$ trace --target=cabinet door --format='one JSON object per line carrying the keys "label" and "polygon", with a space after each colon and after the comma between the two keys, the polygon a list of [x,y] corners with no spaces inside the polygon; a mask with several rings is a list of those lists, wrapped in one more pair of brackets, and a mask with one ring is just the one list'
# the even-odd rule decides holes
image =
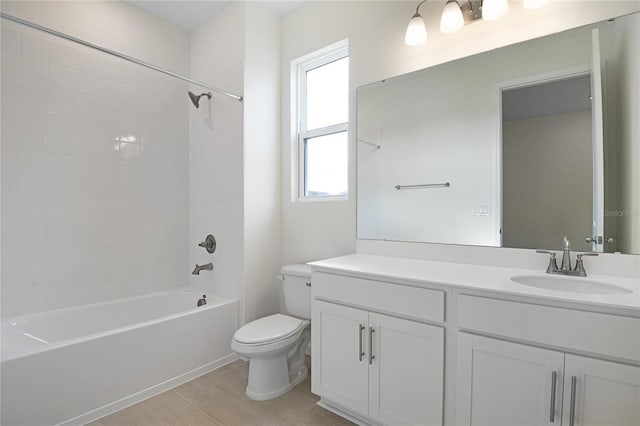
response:
{"label": "cabinet door", "polygon": [[[565,380],[563,420],[563,425],[574,426],[593,426],[597,425],[618,426],[636,426],[640,424],[640,367],[599,360],[567,354],[565,365]],[[571,417],[572,405],[574,410],[573,423]],[[572,386],[574,390],[572,399]]]}
{"label": "cabinet door", "polygon": [[458,352],[456,418],[456,425],[518,426],[561,425],[561,415],[564,353],[458,332]]}
{"label": "cabinet door", "polygon": [[312,386],[315,393],[330,401],[334,404],[360,414],[367,415],[368,407],[368,369],[366,349],[366,333],[368,325],[368,312],[335,304],[319,301],[314,301],[312,324],[313,329],[312,356]]}
{"label": "cabinet door", "polygon": [[369,389],[369,416],[384,424],[403,425],[442,425],[443,410],[444,340],[443,328],[377,314],[369,313],[368,341],[372,342],[372,354],[374,358],[370,360]]}

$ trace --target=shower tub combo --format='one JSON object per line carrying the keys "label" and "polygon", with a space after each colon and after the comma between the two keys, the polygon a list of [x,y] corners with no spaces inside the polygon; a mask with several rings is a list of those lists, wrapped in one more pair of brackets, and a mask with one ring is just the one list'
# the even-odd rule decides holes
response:
{"label": "shower tub combo", "polygon": [[237,359],[230,349],[230,342],[237,325],[237,301],[213,296],[207,297],[207,305],[196,307],[202,293],[176,290],[10,318],[2,321],[1,408],[3,425],[22,425],[83,424],[138,402]]}

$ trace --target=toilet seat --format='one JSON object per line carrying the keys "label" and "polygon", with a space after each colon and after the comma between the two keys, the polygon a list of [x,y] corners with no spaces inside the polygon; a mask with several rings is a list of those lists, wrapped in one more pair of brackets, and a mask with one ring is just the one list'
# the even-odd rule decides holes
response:
{"label": "toilet seat", "polygon": [[296,334],[307,326],[309,322],[289,316],[281,314],[275,314],[251,322],[246,324],[236,331],[233,338],[235,342],[245,346],[267,345],[284,340]]}

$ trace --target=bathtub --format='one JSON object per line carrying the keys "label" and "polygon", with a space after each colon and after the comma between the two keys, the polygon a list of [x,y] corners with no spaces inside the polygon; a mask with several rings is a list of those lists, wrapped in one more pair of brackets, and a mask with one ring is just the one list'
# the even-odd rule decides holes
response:
{"label": "bathtub", "polygon": [[230,349],[230,342],[237,325],[237,301],[208,295],[206,305],[197,308],[197,302],[203,293],[176,290],[33,314],[3,320],[0,370],[1,424],[5,426],[26,425],[84,424],[176,386],[237,359]]}

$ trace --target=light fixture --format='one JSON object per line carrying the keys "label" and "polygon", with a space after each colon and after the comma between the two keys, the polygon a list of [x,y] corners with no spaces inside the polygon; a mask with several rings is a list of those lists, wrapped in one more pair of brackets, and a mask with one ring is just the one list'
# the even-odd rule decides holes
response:
{"label": "light fixture", "polygon": [[526,9],[533,9],[541,7],[548,3],[551,0],[523,0],[523,7]]}
{"label": "light fixture", "polygon": [[508,5],[507,0],[484,0],[482,3],[482,19],[489,21],[494,20],[500,18],[505,15],[508,11],[509,6]]}
{"label": "light fixture", "polygon": [[464,18],[460,7],[456,0],[448,0],[445,6],[441,16],[440,27],[441,32],[446,33],[453,33],[459,31],[464,25]]}
{"label": "light fixture", "polygon": [[427,39],[426,27],[422,18],[419,12],[419,8],[428,0],[423,0],[417,5],[415,13],[409,22],[405,35],[405,43],[410,46],[415,46],[420,45],[425,43]]}
{"label": "light fixture", "polygon": [[[490,21],[500,18],[506,14],[509,9],[508,0],[447,0],[440,19],[440,30],[444,33],[451,33],[456,32],[463,28],[465,23],[469,23],[479,19]],[[419,12],[420,7],[428,0],[422,0],[419,3],[414,14],[409,22],[405,35],[405,44],[412,46],[417,46],[425,43],[427,39],[427,30],[423,19]],[[523,0],[524,8],[529,9],[537,8],[546,4],[551,0]]]}

